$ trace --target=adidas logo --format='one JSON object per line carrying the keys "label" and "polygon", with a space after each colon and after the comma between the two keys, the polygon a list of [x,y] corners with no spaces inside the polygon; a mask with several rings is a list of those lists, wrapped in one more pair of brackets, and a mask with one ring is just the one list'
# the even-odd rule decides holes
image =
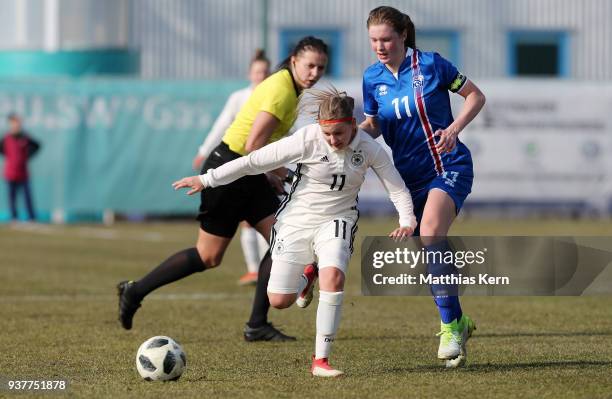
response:
{"label": "adidas logo", "polygon": [[327,156],[325,154],[324,156],[320,158],[320,162],[329,162],[329,160]]}

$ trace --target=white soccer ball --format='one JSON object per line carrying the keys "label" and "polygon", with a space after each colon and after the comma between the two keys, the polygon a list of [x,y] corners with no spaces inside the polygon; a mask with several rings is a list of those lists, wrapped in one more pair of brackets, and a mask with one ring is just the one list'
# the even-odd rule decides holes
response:
{"label": "white soccer ball", "polygon": [[186,366],[186,356],[180,344],[171,338],[166,336],[155,336],[147,340],[139,347],[136,357],[136,363],[137,369],[142,378],[148,381],[160,381],[177,380],[182,374]]}

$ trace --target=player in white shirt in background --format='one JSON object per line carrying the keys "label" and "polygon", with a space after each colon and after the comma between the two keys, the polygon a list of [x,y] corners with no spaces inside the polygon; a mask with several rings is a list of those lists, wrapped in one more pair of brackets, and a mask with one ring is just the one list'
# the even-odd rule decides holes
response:
{"label": "player in white shirt in background", "polygon": [[[271,305],[280,309],[290,307],[295,301],[301,307],[307,306],[312,298],[314,282],[318,273],[320,294],[316,322],[315,354],[312,358],[311,373],[316,376],[335,377],[344,373],[329,365],[328,359],[339,324],[344,293],[344,281],[351,254],[358,221],[357,197],[368,168],[372,168],[382,183],[399,214],[399,226],[388,235],[399,240],[412,235],[416,225],[411,196],[402,179],[385,150],[365,132],[358,130],[353,114],[354,100],[332,87],[326,91],[307,89],[310,98],[301,97],[302,106],[314,106],[318,122],[301,128],[292,135],[209,171],[205,175],[186,177],[172,184],[175,189],[190,187],[187,194],[192,195],[205,188],[227,184],[245,175],[252,175],[275,169],[288,163],[297,163],[296,175],[290,192],[276,214],[277,221],[272,230],[272,270],[267,290]],[[318,263],[318,270],[313,267],[305,272],[303,264]]]}
{"label": "player in white shirt in background", "polygon": [[[248,99],[256,86],[270,75],[270,62],[262,49],[257,49],[250,63],[248,78],[251,84],[246,88],[233,92],[228,99],[221,113],[216,120],[205,140],[199,148],[197,153],[192,163],[194,171],[200,171],[205,160],[212,151],[221,141],[223,136],[244,104]],[[240,240],[248,272],[237,281],[241,285],[248,285],[257,283],[259,265],[268,248],[268,242],[252,227],[245,220],[241,225],[241,233]]]}

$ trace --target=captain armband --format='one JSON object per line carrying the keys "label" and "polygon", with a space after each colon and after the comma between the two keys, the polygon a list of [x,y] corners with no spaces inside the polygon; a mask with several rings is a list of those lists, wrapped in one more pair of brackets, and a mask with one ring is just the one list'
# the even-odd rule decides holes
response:
{"label": "captain armband", "polygon": [[460,91],[463,87],[467,81],[467,77],[458,71],[457,74],[453,80],[452,81],[448,88],[451,92],[456,93]]}

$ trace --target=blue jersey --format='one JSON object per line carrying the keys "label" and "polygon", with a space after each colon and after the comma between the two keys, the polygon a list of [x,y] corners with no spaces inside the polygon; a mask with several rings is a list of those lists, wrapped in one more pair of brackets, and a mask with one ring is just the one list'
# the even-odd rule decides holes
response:
{"label": "blue jersey", "polygon": [[385,141],[391,148],[393,152],[394,163],[410,190],[417,190],[423,188],[437,176],[444,176],[451,171],[460,171],[473,176],[471,154],[465,145],[458,140],[456,148],[450,153],[439,154],[434,145],[439,140],[432,135],[439,129],[446,129],[453,121],[448,91],[457,92],[465,85],[467,78],[457,71],[456,67],[437,53],[425,52],[408,48],[406,58],[400,66],[396,77],[386,66],[378,62],[365,70],[363,80],[364,113],[368,116],[376,118]]}

